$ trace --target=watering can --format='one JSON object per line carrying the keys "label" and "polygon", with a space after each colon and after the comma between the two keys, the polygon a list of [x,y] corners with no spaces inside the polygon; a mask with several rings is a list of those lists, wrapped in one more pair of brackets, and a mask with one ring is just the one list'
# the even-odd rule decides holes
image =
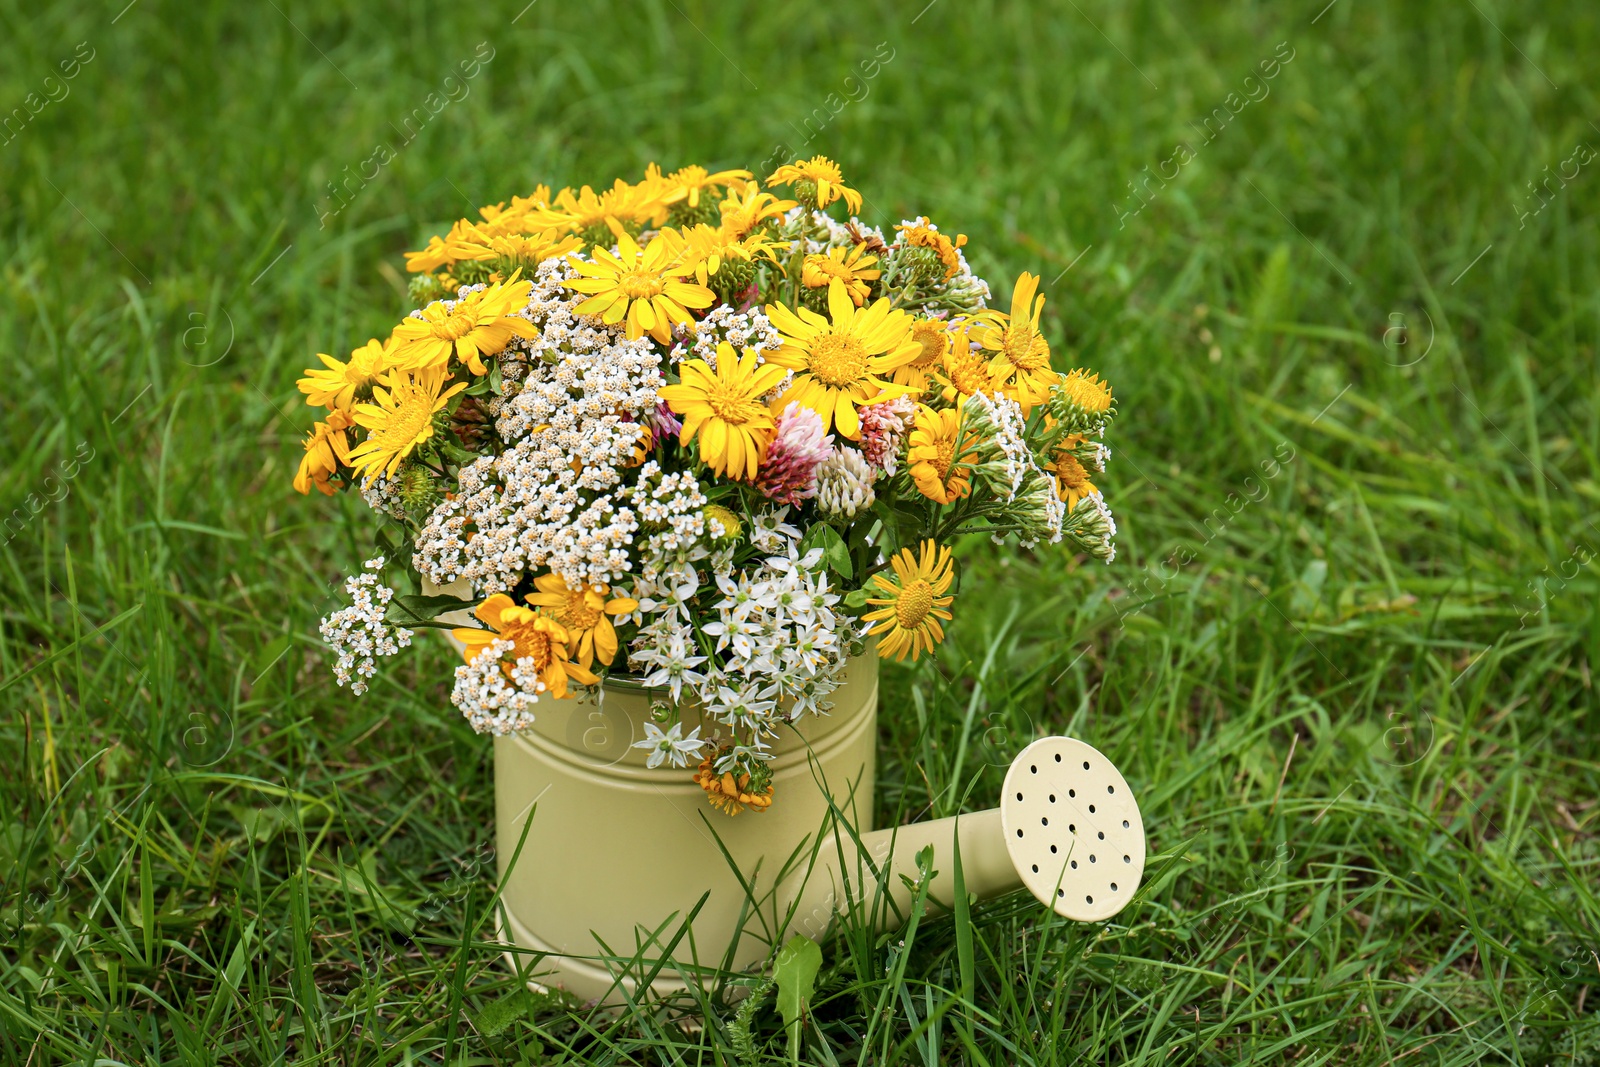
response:
{"label": "watering can", "polygon": [[[899,875],[917,879],[917,853],[931,844],[937,869],[926,892],[934,911],[953,901],[954,850],[959,839],[966,892],[983,900],[1025,888],[1061,916],[1085,922],[1111,918],[1133,898],[1147,857],[1143,824],[1133,790],[1108,758],[1081,739],[1045,736],[1027,745],[1010,765],[997,808],[886,829],[872,829],[878,713],[878,659],[872,647],[851,661],[829,715],[804,717],[772,744],[773,804],[730,817],[710,807],[690,768],[646,765],[647,753],[631,746],[643,737],[652,701],[670,696],[609,678],[597,696],[543,703],[531,728],[495,739],[496,840],[503,916],[500,933],[508,955],[536,985],[560,985],[582,999],[614,1002],[648,982],[658,994],[681,990],[695,975],[759,967],[796,932],[821,941],[848,910],[870,903],[865,920],[885,928],[909,913],[913,895]],[[694,707],[681,707],[685,731],[713,732]]]}

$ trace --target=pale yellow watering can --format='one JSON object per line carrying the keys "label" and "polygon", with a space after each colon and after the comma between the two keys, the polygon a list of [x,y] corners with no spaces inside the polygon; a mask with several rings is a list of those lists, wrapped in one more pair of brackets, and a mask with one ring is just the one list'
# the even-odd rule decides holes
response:
{"label": "pale yellow watering can", "polygon": [[[608,683],[600,700],[553,700],[528,731],[495,739],[496,834],[508,955],[537,983],[562,986],[583,999],[617,1000],[648,977],[659,994],[680,989],[693,974],[758,967],[795,932],[821,940],[851,908],[882,928],[908,915],[912,894],[898,875],[917,876],[916,852],[932,844],[937,872],[927,892],[936,913],[952,901],[953,850],[959,837],[966,889],[981,900],[1024,888],[1065,917],[1086,922],[1110,918],[1130,901],[1142,877],[1146,853],[1142,819],[1131,788],[1110,761],[1088,743],[1064,737],[1044,737],[1028,745],[1010,766],[998,808],[884,830],[872,830],[879,661],[870,651],[852,662],[829,716],[808,716],[773,745],[774,800],[770,809],[729,816],[710,807],[690,768],[646,767],[646,752],[630,747],[643,737],[651,699],[666,695]],[[700,724],[694,709],[683,710],[685,731]]]}

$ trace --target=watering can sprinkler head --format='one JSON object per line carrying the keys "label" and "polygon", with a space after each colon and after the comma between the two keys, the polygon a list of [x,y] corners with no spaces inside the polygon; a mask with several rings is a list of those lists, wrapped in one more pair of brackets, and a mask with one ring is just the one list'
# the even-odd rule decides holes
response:
{"label": "watering can sprinkler head", "polygon": [[1056,735],[1035,740],[1010,764],[998,808],[852,836],[834,830],[819,847],[813,867],[795,880],[784,895],[791,904],[791,931],[819,939],[828,931],[839,900],[869,900],[878,886],[894,901],[895,909],[877,909],[880,925],[888,925],[907,913],[913,893],[899,875],[917,879],[916,853],[932,844],[937,871],[928,890],[928,899],[936,904],[953,900],[953,852],[959,841],[965,889],[982,900],[1024,888],[1065,918],[1088,922],[1109,919],[1129,903],[1143,876],[1147,841],[1134,793],[1112,762],[1090,744]]}

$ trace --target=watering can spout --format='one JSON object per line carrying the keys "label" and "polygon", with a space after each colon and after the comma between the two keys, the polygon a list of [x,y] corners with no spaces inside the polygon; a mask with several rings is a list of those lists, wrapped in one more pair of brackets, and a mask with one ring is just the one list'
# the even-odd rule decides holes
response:
{"label": "watering can spout", "polygon": [[[883,929],[909,914],[915,891],[905,883],[918,879],[917,853],[932,845],[935,871],[926,895],[933,915],[953,905],[955,848],[959,845],[965,892],[983,901],[1024,887],[1062,916],[1083,922],[1109,919],[1130,902],[1142,876],[1146,852],[1144,829],[1134,793],[1111,761],[1087,743],[1066,737],[1046,737],[1033,742],[1011,763],[997,808],[857,835],[837,827],[823,837],[810,868],[790,879],[780,897],[791,917],[788,931],[821,940],[842,913],[858,909]],[[873,906],[880,892],[893,902],[893,907]]]}

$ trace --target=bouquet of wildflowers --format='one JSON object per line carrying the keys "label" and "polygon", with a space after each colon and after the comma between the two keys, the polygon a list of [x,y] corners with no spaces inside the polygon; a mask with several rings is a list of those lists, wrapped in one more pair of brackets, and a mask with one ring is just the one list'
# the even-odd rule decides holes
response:
{"label": "bouquet of wildflowers", "polygon": [[[297,384],[325,415],[308,438],[295,485],[300,492],[354,490],[384,519],[380,555],[346,585],[355,603],[322,621],[340,682],[361,693],[378,657],[393,654],[457,598],[396,594],[382,574],[400,566],[438,586],[465,582],[480,626],[453,630],[465,650],[451,699],[479,732],[515,732],[609,673],[670,694],[646,726],[650,765],[700,763],[696,778],[725,811],[770,805],[769,743],[786,724],[827,710],[848,661],[875,636],[878,656],[915,659],[939,644],[953,612],[951,541],[975,530],[1025,545],[1060,541],[1109,562],[1116,525],[1092,479],[1110,454],[1100,438],[1115,413],[1110,388],[1089,371],[1053,369],[1034,274],[1020,275],[1007,312],[990,307],[991,287],[971,272],[958,237],[919,216],[885,231],[829,212],[862,204],[831,161],[819,157],[780,167],[762,183],[743,170],[648,169],[641,182],[534,194],[484,208],[407,258],[414,311],[341,361],[324,354]],[[685,734],[678,708],[692,704],[702,725]]]}

